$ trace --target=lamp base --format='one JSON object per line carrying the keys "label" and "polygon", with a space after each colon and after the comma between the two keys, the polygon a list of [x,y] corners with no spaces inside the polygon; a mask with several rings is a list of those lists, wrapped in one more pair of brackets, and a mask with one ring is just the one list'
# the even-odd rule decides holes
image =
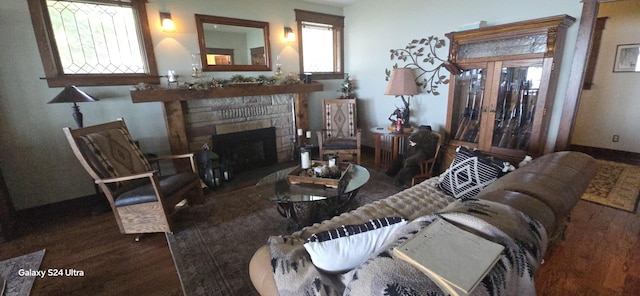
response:
{"label": "lamp base", "polygon": [[77,124],[79,128],[82,128],[83,126],[83,114],[80,112],[79,107],[76,103],[77,102],[73,102],[73,106],[72,107],[73,111],[72,115]]}
{"label": "lamp base", "polygon": [[[412,128],[414,127],[403,127],[402,133],[412,133],[414,129]],[[396,133],[396,130],[395,125],[388,125],[387,128],[390,132]]]}

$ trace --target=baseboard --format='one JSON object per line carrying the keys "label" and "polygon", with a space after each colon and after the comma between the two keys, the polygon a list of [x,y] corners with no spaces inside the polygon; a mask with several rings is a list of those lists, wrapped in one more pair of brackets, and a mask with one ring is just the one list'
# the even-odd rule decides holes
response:
{"label": "baseboard", "polygon": [[606,160],[614,161],[636,165],[640,165],[640,153],[608,149],[604,148],[594,147],[575,145],[570,145],[569,150],[581,152],[588,154],[595,158]]}
{"label": "baseboard", "polygon": [[98,209],[106,211],[110,211],[110,207],[105,197],[95,194],[80,197],[56,202],[39,206],[17,210],[15,215],[20,219],[32,219],[41,215],[49,215],[52,213],[64,213],[70,211],[74,211],[74,215],[81,211],[86,210],[86,213],[94,215],[99,214]]}

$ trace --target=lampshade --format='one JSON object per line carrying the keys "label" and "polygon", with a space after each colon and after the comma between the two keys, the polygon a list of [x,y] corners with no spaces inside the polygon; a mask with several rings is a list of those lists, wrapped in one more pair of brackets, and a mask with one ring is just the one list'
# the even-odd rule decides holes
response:
{"label": "lampshade", "polygon": [[73,86],[68,86],[64,88],[62,92],[61,92],[55,97],[50,101],[49,100],[48,104],[55,103],[60,103],[83,102],[94,102],[99,100],[96,99],[79,89],[75,86],[71,85]]}
{"label": "lampshade", "polygon": [[393,95],[397,96],[404,95],[417,95],[419,92],[415,81],[415,77],[412,69],[408,68],[398,68],[394,69],[390,80],[384,95]]}
{"label": "lampshade", "polygon": [[83,116],[79,109],[79,106],[75,103],[80,102],[94,102],[99,100],[96,99],[74,86],[67,86],[58,95],[48,102],[48,104],[55,103],[73,103],[72,107],[73,111],[72,115],[78,126],[79,127],[83,127]]}

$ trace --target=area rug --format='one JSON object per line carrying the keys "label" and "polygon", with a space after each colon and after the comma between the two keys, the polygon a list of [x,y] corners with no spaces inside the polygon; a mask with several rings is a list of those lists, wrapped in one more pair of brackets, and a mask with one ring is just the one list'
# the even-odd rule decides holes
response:
{"label": "area rug", "polygon": [[585,193],[583,194],[582,199],[615,208],[634,213],[636,211],[640,192],[640,166],[638,166],[610,161],[598,160],[599,167],[596,175],[589,185]]}
{"label": "area rug", "polygon": [[[167,239],[181,282],[184,294],[188,296],[193,295],[258,295],[251,283],[248,272],[248,266],[252,255],[261,246],[266,243],[269,236],[290,233],[288,221],[279,215],[273,202],[258,198],[255,194],[253,186],[214,196],[208,196],[206,204],[185,208],[176,213],[175,222],[175,230],[173,234],[167,234]],[[352,207],[371,202],[388,196],[401,190],[393,184],[393,179],[377,171],[370,170],[371,178],[360,190]]]}
{"label": "area rug", "polygon": [[[36,276],[25,275],[24,271],[38,271],[46,251],[44,249],[39,251],[2,261],[0,261],[0,276],[7,282],[3,296],[18,296],[29,295]],[[0,283],[0,288],[2,287],[2,283]]]}

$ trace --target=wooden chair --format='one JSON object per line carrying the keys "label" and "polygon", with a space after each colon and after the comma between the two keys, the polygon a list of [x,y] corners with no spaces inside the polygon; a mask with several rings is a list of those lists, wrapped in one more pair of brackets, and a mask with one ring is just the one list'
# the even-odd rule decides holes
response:
{"label": "wooden chair", "polygon": [[324,160],[325,156],[335,154],[339,155],[338,161],[349,161],[357,164],[361,164],[361,154],[360,150],[361,142],[361,131],[357,126],[357,112],[356,99],[340,99],[336,100],[323,100],[323,130],[317,133],[319,148],[320,159]]}
{"label": "wooden chair", "polygon": [[172,175],[162,176],[152,169],[149,161],[142,153],[132,138],[123,120],[119,118],[115,121],[79,129],[63,128],[66,137],[76,157],[105,195],[109,202],[120,230],[124,234],[139,234],[159,232],[173,232],[169,217],[175,210],[177,204],[184,200],[188,194],[190,203],[204,203],[204,197],[193,154],[176,155],[161,157],[150,161],[188,159],[191,165],[191,170],[187,172],[179,172]]}
{"label": "wooden chair", "polygon": [[426,160],[420,164],[420,173],[412,178],[412,186],[413,186],[433,176],[433,171],[437,161],[442,142],[442,137],[439,133],[433,132],[434,135],[437,135],[438,140],[437,145],[434,156],[431,158]]}

